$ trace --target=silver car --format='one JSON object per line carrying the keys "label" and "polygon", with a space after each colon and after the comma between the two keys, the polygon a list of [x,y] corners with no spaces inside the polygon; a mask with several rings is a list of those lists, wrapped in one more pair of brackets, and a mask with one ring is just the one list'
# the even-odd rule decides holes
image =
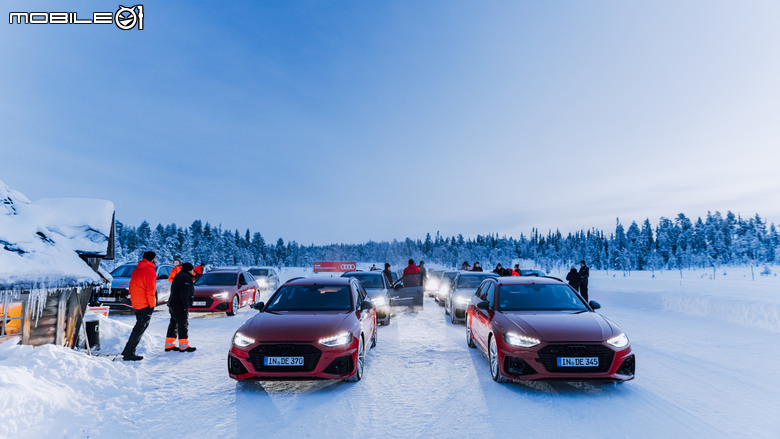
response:
{"label": "silver car", "polygon": [[373,271],[361,272],[349,272],[342,274],[342,277],[348,277],[358,279],[365,289],[367,294],[376,307],[376,313],[377,324],[382,325],[389,325],[391,316],[388,296],[388,292],[391,287],[387,282],[386,278],[381,271]]}
{"label": "silver car", "polygon": [[[96,297],[93,298],[92,302],[97,304],[114,308],[132,308],[129,293],[129,285],[132,273],[138,264],[125,264],[118,267],[111,272],[113,279],[109,287],[101,290]],[[174,267],[171,265],[157,265],[157,272],[156,299],[157,305],[167,302],[170,295],[170,283],[167,278]]]}
{"label": "silver car", "polygon": [[445,308],[445,313],[449,315],[453,324],[465,322],[466,318],[466,310],[478,287],[484,279],[499,276],[491,272],[482,272],[464,271],[458,273],[457,277],[453,280],[452,285],[446,297]]}

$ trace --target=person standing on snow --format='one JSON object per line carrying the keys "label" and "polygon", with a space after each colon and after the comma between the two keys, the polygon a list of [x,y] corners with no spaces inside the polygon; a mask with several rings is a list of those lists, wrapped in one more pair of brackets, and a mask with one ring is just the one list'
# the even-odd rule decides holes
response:
{"label": "person standing on snow", "polygon": [[481,267],[479,262],[475,262],[471,270],[472,271],[476,271],[481,272],[483,271],[482,267]]}
{"label": "person standing on snow", "polygon": [[201,262],[200,264],[194,267],[194,280],[196,281],[203,275],[204,271],[204,264]]}
{"label": "person standing on snow", "polygon": [[502,264],[498,263],[493,271],[493,273],[495,273],[500,276],[503,276],[504,274],[504,270],[501,265]]}
{"label": "person standing on snow", "polygon": [[515,264],[513,269],[517,276],[522,276],[521,269],[519,268],[519,264]]}
{"label": "person standing on snow", "polygon": [[582,297],[588,302],[588,288],[589,268],[586,264],[584,260],[580,260],[580,269],[578,273],[580,277],[579,286],[579,290]]}
{"label": "person standing on snow", "polygon": [[[170,319],[165,342],[165,352],[173,351],[186,352],[193,352],[197,349],[189,345],[188,340],[188,309],[194,295],[194,282],[193,278],[195,274],[194,267],[189,263],[183,263],[181,267],[180,273],[176,275],[171,286],[171,291],[168,303]],[[178,335],[178,348],[175,344]]]}
{"label": "person standing on snow", "polygon": [[143,334],[147,328],[156,304],[156,289],[157,273],[155,264],[156,254],[151,251],[146,251],[137,266],[132,272],[129,287],[129,291],[132,307],[135,311],[136,315],[136,321],[127,343],[122,352],[123,360],[128,361],[138,361],[143,359],[143,356],[136,355],[136,348],[140,341]]}
{"label": "person standing on snow", "polygon": [[575,267],[572,267],[569,273],[567,274],[566,279],[567,280],[569,285],[577,291],[579,291],[580,283],[580,276]]}
{"label": "person standing on snow", "polygon": [[460,269],[462,271],[470,271],[470,266],[468,262],[466,261],[465,260]]}
{"label": "person standing on snow", "polygon": [[392,286],[393,282],[392,273],[390,269],[391,265],[389,263],[385,263],[384,266],[385,267],[383,271],[382,272],[385,277],[387,281],[388,285]]}
{"label": "person standing on snow", "polygon": [[427,271],[424,266],[424,261],[421,260],[418,265],[419,271],[421,275],[421,281],[424,287],[427,277]]}
{"label": "person standing on snow", "polygon": [[419,274],[420,272],[420,268],[416,266],[413,259],[409,259],[407,267],[403,271],[404,287],[410,287],[421,286],[421,282]]}
{"label": "person standing on snow", "polygon": [[175,277],[181,270],[181,261],[179,258],[175,258],[173,262],[174,267],[171,271],[168,278],[168,283],[172,283]]}

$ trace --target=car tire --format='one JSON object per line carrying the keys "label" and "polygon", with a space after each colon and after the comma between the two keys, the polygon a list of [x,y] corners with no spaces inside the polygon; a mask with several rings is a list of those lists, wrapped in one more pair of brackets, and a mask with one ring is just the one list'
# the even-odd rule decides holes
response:
{"label": "car tire", "polygon": [[444,310],[446,315],[450,315],[450,306],[449,302],[445,299]]}
{"label": "car tire", "polygon": [[467,314],[466,325],[466,338],[467,346],[471,348],[476,348],[476,346],[473,339],[473,335],[471,329],[471,319]]}
{"label": "car tire", "polygon": [[364,345],[363,336],[361,333],[359,344],[358,355],[356,367],[356,373],[351,377],[347,378],[347,381],[353,382],[357,382],[362,379],[365,360],[365,350]]}
{"label": "car tire", "polygon": [[503,383],[507,381],[502,375],[500,370],[500,366],[498,362],[497,345],[496,347],[495,337],[491,334],[489,338],[489,346],[488,353],[490,369],[491,376],[495,382]]}
{"label": "car tire", "polygon": [[457,324],[456,314],[456,310],[453,306],[452,309],[450,311],[450,318],[452,325]]}
{"label": "car tire", "polygon": [[238,295],[234,295],[231,305],[231,308],[225,313],[229,316],[235,316],[239,308],[239,304]]}
{"label": "car tire", "polygon": [[437,299],[437,302],[440,307],[444,307],[445,305],[443,300],[439,299]]}

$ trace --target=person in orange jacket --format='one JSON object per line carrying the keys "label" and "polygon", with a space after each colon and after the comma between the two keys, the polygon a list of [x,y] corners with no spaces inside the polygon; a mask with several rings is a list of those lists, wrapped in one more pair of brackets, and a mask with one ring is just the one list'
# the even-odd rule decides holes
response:
{"label": "person in orange jacket", "polygon": [[173,263],[174,267],[171,271],[168,278],[168,283],[172,283],[175,277],[181,270],[182,269],[181,264],[182,264],[180,259],[176,258],[175,258]]}
{"label": "person in orange jacket", "polygon": [[204,271],[204,265],[205,264],[201,263],[200,264],[194,267],[194,280],[196,281],[203,275]]}
{"label": "person in orange jacket", "polygon": [[157,275],[155,263],[156,255],[153,251],[146,251],[137,266],[132,272],[129,289],[131,304],[136,314],[136,322],[133,328],[128,341],[122,352],[123,360],[128,361],[138,361],[144,358],[136,354],[136,348],[143,334],[147,328],[156,304],[156,287]]}

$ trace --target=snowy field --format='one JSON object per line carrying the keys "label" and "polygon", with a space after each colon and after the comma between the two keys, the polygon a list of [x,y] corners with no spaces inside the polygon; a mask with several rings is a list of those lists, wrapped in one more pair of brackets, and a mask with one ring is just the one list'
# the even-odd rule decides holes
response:
{"label": "snowy field", "polygon": [[[168,320],[167,306],[156,311],[138,351],[145,359],[135,364],[52,346],[32,347],[0,344],[0,438],[161,437],[237,437],[309,438],[405,437],[467,438],[471,437],[642,438],[780,438],[780,340],[780,276],[751,276],[749,269],[728,268],[711,271],[669,271],[652,273],[592,272],[590,298],[603,304],[600,312],[619,324],[627,332],[637,357],[637,379],[622,384],[569,382],[497,384],[491,380],[487,361],[478,350],[466,347],[463,326],[448,323],[442,308],[426,297],[425,310],[416,315],[400,315],[387,327],[379,327],[377,347],[368,353],[364,379],[357,383],[319,381],[238,383],[227,376],[226,357],[233,332],[257,311],[243,308],[234,318],[219,314],[190,314],[190,342],[199,349],[194,353],[163,353],[163,342]],[[101,321],[101,352],[120,352],[135,318],[130,314],[114,314]],[[303,269],[283,270],[283,280],[303,273]]]}

